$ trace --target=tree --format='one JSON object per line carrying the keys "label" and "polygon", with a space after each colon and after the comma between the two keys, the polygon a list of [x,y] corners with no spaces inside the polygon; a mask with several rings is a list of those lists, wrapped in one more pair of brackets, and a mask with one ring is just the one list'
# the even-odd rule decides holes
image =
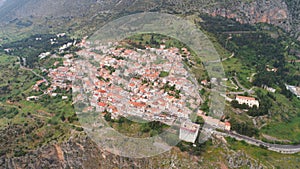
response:
{"label": "tree", "polygon": [[107,112],[106,113],[104,116],[104,119],[109,122],[110,121],[112,120],[111,115],[111,113]]}

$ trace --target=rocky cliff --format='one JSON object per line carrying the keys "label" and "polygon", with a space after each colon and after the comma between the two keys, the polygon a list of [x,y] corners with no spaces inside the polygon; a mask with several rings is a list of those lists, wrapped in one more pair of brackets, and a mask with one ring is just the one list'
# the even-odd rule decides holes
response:
{"label": "rocky cliff", "polygon": [[127,168],[168,168],[172,167],[181,168],[198,168],[197,161],[192,160],[188,154],[180,153],[177,149],[167,152],[156,157],[149,158],[145,159],[133,159],[120,157],[106,152],[100,148],[85,135],[81,134],[72,137],[68,140],[62,143],[52,144],[47,145],[32,151],[26,154],[25,156],[9,158],[2,156],[0,159],[0,168],[10,169],[21,168],[53,168],[57,169],[64,168],[75,168],[98,169]]}
{"label": "rocky cliff", "polygon": [[[6,169],[31,168],[53,168],[57,169],[64,168],[72,168],[77,169],[81,168],[88,169],[105,169],[120,168],[124,169],[131,168],[136,169],[141,168],[145,169],[160,168],[177,168],[183,169],[187,168],[194,169],[215,167],[226,168],[234,168],[247,167],[253,169],[258,169],[266,167],[257,161],[248,157],[245,153],[241,151],[235,152],[227,149],[226,145],[217,139],[213,141],[213,143],[209,149],[221,149],[221,153],[210,159],[202,156],[203,155],[195,156],[191,155],[185,152],[181,152],[177,147],[172,150],[154,157],[149,158],[133,159],[117,156],[105,151],[100,148],[91,140],[84,133],[74,135],[66,141],[59,143],[52,143],[32,151],[28,152],[25,156],[9,158],[3,155],[0,159],[0,168]],[[210,152],[202,151],[206,153],[212,153]]]}
{"label": "rocky cliff", "polygon": [[[291,6],[291,4],[287,5],[287,3],[283,0],[277,0],[273,1],[267,0],[256,0],[251,2],[235,2],[228,6],[213,7],[209,9],[204,10],[205,12],[214,16],[218,15],[221,16],[234,19],[242,23],[248,23],[252,24],[259,23],[266,23],[275,25],[291,33],[292,35],[300,40],[299,29],[300,25],[299,23],[300,1],[295,0]],[[298,5],[299,7],[295,6],[294,5]]]}

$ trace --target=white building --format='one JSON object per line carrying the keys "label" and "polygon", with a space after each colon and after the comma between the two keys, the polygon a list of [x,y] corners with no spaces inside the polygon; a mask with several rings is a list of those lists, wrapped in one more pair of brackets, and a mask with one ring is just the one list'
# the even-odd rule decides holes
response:
{"label": "white building", "polygon": [[62,96],[62,100],[67,100],[68,98],[68,96]]}
{"label": "white building", "polygon": [[40,98],[37,96],[29,96],[31,97],[27,97],[26,100],[29,101],[34,100],[38,100]]}
{"label": "white building", "polygon": [[285,84],[287,90],[291,91],[293,94],[297,96],[297,98],[300,98],[300,88],[298,87]]}
{"label": "white building", "polygon": [[200,126],[200,125],[193,123],[190,121],[186,121],[183,123],[182,124],[180,128],[180,132],[179,139],[187,142],[195,143],[195,142],[197,138]]}
{"label": "white building", "polygon": [[277,90],[271,87],[266,86],[268,85],[262,85],[262,89],[263,88],[270,92],[275,93],[276,91]]}
{"label": "white building", "polygon": [[239,104],[245,104],[249,106],[249,107],[253,107],[254,105],[258,107],[259,107],[259,101],[252,97],[240,96],[236,96],[236,100],[237,100]]}

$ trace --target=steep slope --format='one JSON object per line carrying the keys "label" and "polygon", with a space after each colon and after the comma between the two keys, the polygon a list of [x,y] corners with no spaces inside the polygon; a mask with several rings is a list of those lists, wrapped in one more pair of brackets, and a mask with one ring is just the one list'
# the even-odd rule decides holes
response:
{"label": "steep slope", "polygon": [[298,40],[300,40],[300,0],[285,0],[286,4],[287,4],[290,15],[290,19],[289,17],[292,27],[291,33],[292,33],[294,37],[298,37]]}
{"label": "steep slope", "polygon": [[[287,31],[292,33],[295,37],[299,37],[299,0],[276,0],[272,1],[268,0],[236,0],[228,1],[218,0],[206,1],[184,0],[108,0],[87,0],[83,1],[79,0],[57,0],[53,1],[45,0],[9,0],[11,1],[6,1],[0,9],[0,21],[5,22],[17,20],[29,20],[44,26],[51,22],[63,22],[62,25],[50,24],[52,28],[58,28],[65,27],[63,23],[70,23],[69,28],[74,24],[78,24],[78,29],[85,25],[93,25],[100,20],[93,20],[98,17],[108,18],[112,16],[118,17],[130,13],[145,11],[158,11],[177,14],[190,14],[195,12],[208,13],[212,15],[220,15],[229,18],[233,18],[242,23],[249,23],[251,24],[263,22],[273,24],[282,28]],[[78,20],[84,21],[86,22],[78,22]]]}

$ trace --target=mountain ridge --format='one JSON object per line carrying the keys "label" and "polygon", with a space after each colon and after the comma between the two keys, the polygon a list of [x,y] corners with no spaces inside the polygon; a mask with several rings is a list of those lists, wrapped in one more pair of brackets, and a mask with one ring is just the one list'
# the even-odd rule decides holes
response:
{"label": "mountain ridge", "polygon": [[[59,1],[39,0],[12,0],[4,2],[2,7],[0,7],[0,22],[5,23],[9,23],[16,19],[20,19],[39,20],[43,25],[50,19],[63,19],[76,22],[75,19],[81,19],[84,21],[93,19],[93,17],[98,17],[104,14],[115,15],[119,16],[124,14],[148,11],[154,11],[177,14],[199,13],[207,13],[214,16],[221,16],[234,19],[242,23],[248,23],[253,24],[262,22],[272,24],[281,28],[290,33],[299,40],[300,40],[299,30],[300,26],[298,15],[300,10],[297,6],[300,2],[299,0],[277,0],[273,1],[263,0],[252,0],[248,1],[242,0],[234,0],[229,2],[221,0],[204,1],[186,0],[168,0],[164,1],[160,0],[149,0],[145,1],[139,0],[114,0],[110,1],[106,0],[87,0],[83,2],[79,0],[63,0]],[[85,21],[83,25],[87,24]]]}

